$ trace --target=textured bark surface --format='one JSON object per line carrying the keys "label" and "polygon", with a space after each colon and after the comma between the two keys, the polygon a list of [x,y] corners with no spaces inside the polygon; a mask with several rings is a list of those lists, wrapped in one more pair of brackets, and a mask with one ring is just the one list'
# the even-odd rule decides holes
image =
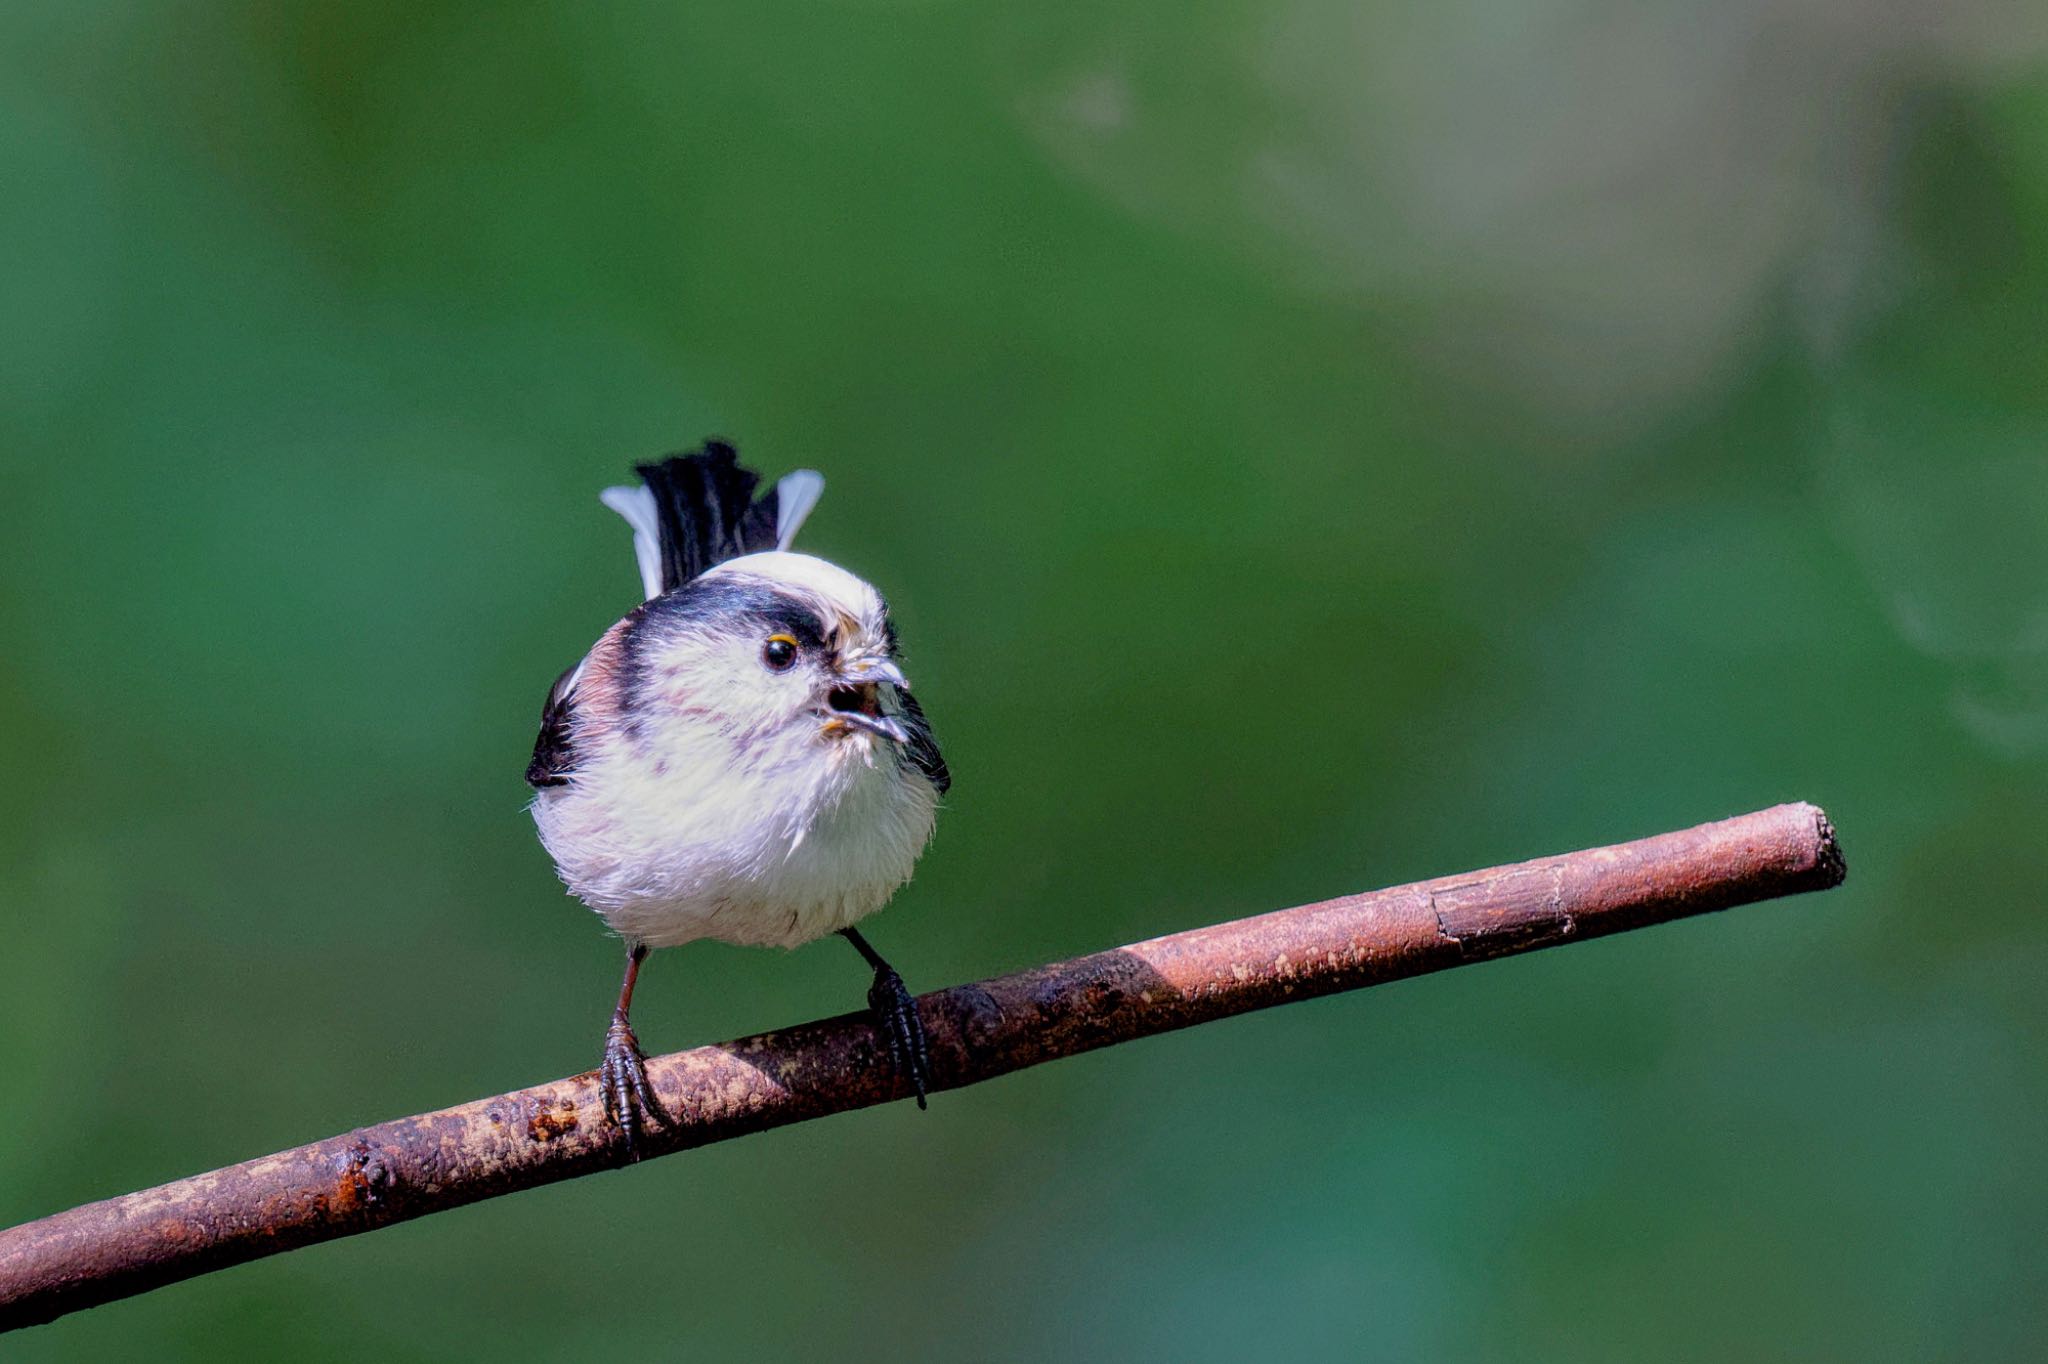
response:
{"label": "textured bark surface", "polygon": [[[1824,813],[1796,803],[1653,838],[1327,901],[1193,930],[920,997],[938,1089],[957,1088],[1042,1062],[1243,1012],[1840,883],[1845,866]],[[428,1114],[408,1117],[0,1231],[0,1330],[20,1327],[236,1263],[629,1162],[622,1139],[604,1120],[592,1072]],[[849,1015],[648,1060],[648,1076],[675,1124],[642,1134],[643,1158],[908,1096],[862,1015]]]}

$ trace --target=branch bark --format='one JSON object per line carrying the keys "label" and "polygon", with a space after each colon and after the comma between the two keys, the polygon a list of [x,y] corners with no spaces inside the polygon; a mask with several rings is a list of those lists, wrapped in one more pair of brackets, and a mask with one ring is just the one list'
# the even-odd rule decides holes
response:
{"label": "branch bark", "polygon": [[[1824,813],[1797,803],[1643,840],[1351,896],[1193,930],[920,997],[938,1089],[955,1089],[1043,1062],[1232,1015],[1839,883],[1845,866]],[[605,1122],[592,1073],[426,1113],[71,1210],[0,1232],[0,1331],[20,1327],[238,1263],[629,1162],[619,1134]],[[647,1075],[676,1124],[642,1135],[643,1156],[664,1154],[907,1096],[862,1015],[848,1015],[649,1060]]]}

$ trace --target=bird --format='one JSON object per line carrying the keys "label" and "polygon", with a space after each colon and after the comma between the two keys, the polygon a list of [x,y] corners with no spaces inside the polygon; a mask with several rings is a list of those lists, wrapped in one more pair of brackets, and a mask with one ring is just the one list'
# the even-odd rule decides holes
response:
{"label": "bird", "polygon": [[890,1062],[924,1109],[932,1075],[926,1033],[904,980],[855,927],[906,883],[929,840],[952,775],[901,665],[899,635],[882,594],[855,573],[790,546],[824,490],[822,475],[798,469],[756,495],[761,479],[726,441],[712,439],[694,451],[635,465],[640,485],[606,488],[599,499],[630,525],[645,600],[608,629],[549,689],[527,775],[538,836],[568,891],[597,913],[625,945],[625,968],[597,1074],[604,1113],[633,1151],[644,1127],[671,1122],[649,1085],[629,1010],[641,966],[650,951],[708,938],[738,945],[794,947],[834,933],[847,939],[872,971],[867,1008]]}

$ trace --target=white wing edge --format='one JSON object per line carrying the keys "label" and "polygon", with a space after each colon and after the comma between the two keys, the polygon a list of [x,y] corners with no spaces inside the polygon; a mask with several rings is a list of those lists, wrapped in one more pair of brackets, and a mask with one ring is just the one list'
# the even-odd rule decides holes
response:
{"label": "white wing edge", "polygon": [[795,470],[777,482],[777,550],[788,550],[800,528],[822,495],[825,485],[822,475],[814,470]]}
{"label": "white wing edge", "polygon": [[600,495],[600,501],[623,518],[632,527],[635,553],[646,598],[650,600],[660,594],[662,577],[658,514],[653,494],[647,487],[616,486],[604,489]]}

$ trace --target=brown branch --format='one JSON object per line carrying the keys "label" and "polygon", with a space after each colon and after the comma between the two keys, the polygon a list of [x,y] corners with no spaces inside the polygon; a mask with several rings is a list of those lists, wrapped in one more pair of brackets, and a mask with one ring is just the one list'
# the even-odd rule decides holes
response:
{"label": "brown branch", "polygon": [[[1823,812],[1792,804],[1659,837],[1338,899],[1194,930],[921,997],[938,1089],[953,1089],[1051,1060],[1240,1013],[1787,894],[1836,886],[1845,867]],[[603,1121],[591,1073],[369,1128],[0,1231],[0,1330],[19,1327],[252,1259],[628,1162],[617,1132]],[[642,1137],[643,1152],[658,1155],[907,1096],[862,1016],[850,1015],[649,1060],[648,1076],[676,1124]]]}

